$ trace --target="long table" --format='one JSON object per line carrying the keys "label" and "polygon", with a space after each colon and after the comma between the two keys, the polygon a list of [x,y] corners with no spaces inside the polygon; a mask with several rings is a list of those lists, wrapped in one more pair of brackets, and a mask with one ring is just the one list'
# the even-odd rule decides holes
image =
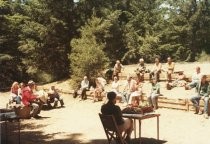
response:
{"label": "long table", "polygon": [[134,134],[136,139],[136,120],[140,121],[139,122],[139,141],[141,144],[141,121],[145,119],[155,118],[156,116],[157,120],[157,138],[159,141],[159,118],[160,114],[150,113],[146,113],[148,114],[123,114],[124,119],[125,118],[128,118],[133,119],[134,123]]}

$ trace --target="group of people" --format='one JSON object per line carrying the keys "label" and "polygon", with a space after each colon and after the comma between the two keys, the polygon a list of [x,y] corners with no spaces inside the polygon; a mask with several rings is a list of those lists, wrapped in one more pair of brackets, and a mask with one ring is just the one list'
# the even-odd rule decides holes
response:
{"label": "group of people", "polygon": [[[201,70],[199,66],[196,67],[196,72],[192,76],[191,82],[188,83],[185,81],[186,77],[183,71],[179,71],[177,77],[173,82],[171,76],[174,71],[174,66],[176,65],[172,61],[170,57],[168,57],[167,62],[167,70],[162,70],[161,68],[162,66],[158,58],[155,58],[155,64],[152,71],[147,70],[142,57],[139,61],[138,67],[136,71],[137,76],[137,80],[130,76],[127,77],[126,86],[124,90],[128,89],[127,90],[125,96],[123,100],[130,104],[130,101],[137,91],[140,92],[135,95],[140,95],[142,91],[142,86],[140,82],[144,81],[144,73],[149,71],[151,86],[151,90],[148,96],[148,103],[155,109],[157,109],[157,97],[161,95],[160,92],[159,75],[161,71],[165,71],[167,75],[167,84],[171,87],[182,86],[186,90],[196,88],[196,94],[190,98],[190,100],[195,108],[195,114],[204,114],[204,118],[208,119],[208,110],[210,90],[210,86],[207,80],[207,75],[201,73]],[[128,134],[125,140],[129,143],[130,139],[130,135],[133,129],[133,123],[131,119],[124,119],[122,116],[122,112],[119,106],[116,105],[116,100],[119,95],[124,95],[119,90],[120,83],[119,81],[119,75],[115,72],[113,75],[113,81],[111,87],[111,91],[107,93],[108,102],[102,105],[101,109],[101,113],[107,115],[112,115],[114,116],[120,132],[124,132]],[[200,100],[204,100],[204,109],[201,109],[200,104],[199,106]],[[117,65],[122,68],[123,67],[118,60]],[[119,73],[121,69],[118,68]]]}
{"label": "group of people", "polygon": [[98,77],[94,79],[94,83],[91,85],[89,80],[87,76],[84,76],[83,80],[81,81],[79,89],[75,90],[74,94],[74,98],[76,98],[78,94],[79,95],[81,96],[81,100],[85,100],[87,99],[87,95],[86,92],[89,91],[90,91],[91,95],[93,95],[93,102],[100,101],[102,100],[105,90],[104,88],[107,83],[105,79],[102,77]]}
{"label": "group of people", "polygon": [[[39,114],[42,109],[43,105],[46,104],[50,108],[55,107],[53,108],[57,107],[58,103],[59,100],[60,102],[60,104],[63,108],[64,104],[62,97],[59,94],[55,87],[56,86],[51,86],[47,93],[44,89],[38,90],[37,86],[34,81],[30,80],[27,84],[23,83],[13,82],[12,86],[11,87],[11,100],[9,101],[10,105],[12,103],[23,105],[31,108],[30,115],[30,117],[38,118],[40,117]],[[54,104],[52,107],[51,103],[55,103]]]}

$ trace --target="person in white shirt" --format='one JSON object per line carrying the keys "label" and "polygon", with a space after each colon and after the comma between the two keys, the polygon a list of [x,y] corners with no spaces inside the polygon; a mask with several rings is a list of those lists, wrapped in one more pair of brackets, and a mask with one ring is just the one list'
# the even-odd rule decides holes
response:
{"label": "person in white shirt", "polygon": [[114,80],[112,83],[111,87],[113,92],[115,92],[117,95],[119,92],[119,88],[120,84],[117,78],[117,75],[116,77],[115,75]]}
{"label": "person in white shirt", "polygon": [[89,81],[87,77],[88,76],[84,76],[84,78],[81,83],[81,89],[80,87],[81,93],[81,98],[82,100],[86,100],[87,98],[86,92],[89,88]]}
{"label": "person in white shirt", "polygon": [[191,89],[197,85],[200,81],[203,74],[202,75],[201,70],[199,66],[196,67],[196,71],[192,76],[192,81],[185,86],[185,88],[186,90]]}
{"label": "person in white shirt", "polygon": [[160,62],[158,57],[155,58],[155,63],[152,70],[149,75],[150,77],[150,82],[152,79],[153,76],[156,80],[157,81],[159,81],[159,77],[161,72],[162,66],[162,64]]}
{"label": "person in white shirt", "polygon": [[117,95],[117,97],[121,97],[121,102],[125,102],[126,101],[119,89],[120,85],[120,83],[116,75],[114,78],[114,82],[113,80],[111,87],[111,91],[115,92]]}
{"label": "person in white shirt", "polygon": [[129,99],[132,97],[130,97],[132,93],[136,91],[137,89],[137,84],[136,80],[135,80],[130,76],[128,76],[127,79],[127,81],[125,85],[124,92],[125,97],[128,104],[129,104]]}

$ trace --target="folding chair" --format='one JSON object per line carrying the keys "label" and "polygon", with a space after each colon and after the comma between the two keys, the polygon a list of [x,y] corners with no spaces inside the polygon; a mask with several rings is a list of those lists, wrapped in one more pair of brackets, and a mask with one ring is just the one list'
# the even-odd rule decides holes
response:
{"label": "folding chair", "polygon": [[113,115],[104,115],[99,113],[99,116],[103,126],[105,133],[107,137],[108,143],[111,144],[112,140],[113,140],[118,144],[128,144],[125,140],[125,136],[126,136],[124,133],[123,137],[119,130],[114,117]]}

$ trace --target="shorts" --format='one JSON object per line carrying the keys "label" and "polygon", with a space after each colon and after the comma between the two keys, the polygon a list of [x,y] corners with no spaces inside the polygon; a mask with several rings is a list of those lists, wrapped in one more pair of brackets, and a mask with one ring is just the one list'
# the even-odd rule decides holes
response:
{"label": "shorts", "polygon": [[128,130],[132,128],[132,120],[127,118],[125,120],[124,118],[124,123],[123,124],[118,126],[118,128],[120,132],[121,133]]}

